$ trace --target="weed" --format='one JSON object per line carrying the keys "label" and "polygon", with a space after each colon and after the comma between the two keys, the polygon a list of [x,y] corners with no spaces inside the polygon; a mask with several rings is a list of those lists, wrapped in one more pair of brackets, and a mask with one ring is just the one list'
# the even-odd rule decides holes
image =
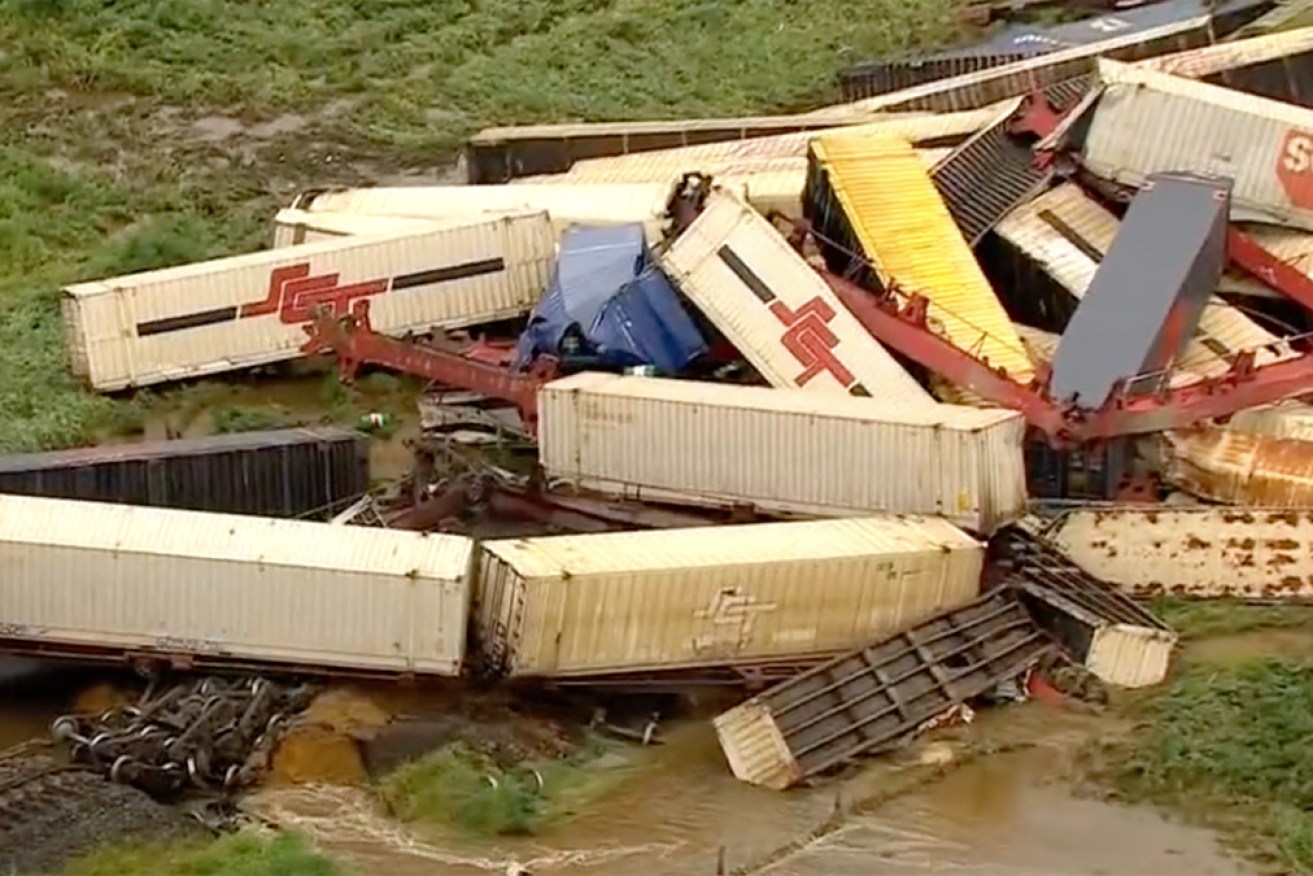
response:
{"label": "weed", "polygon": [[204,843],[110,847],[74,861],[61,872],[61,876],[134,876],[151,873],[167,873],[171,876],[339,876],[345,872],[337,863],[312,850],[301,838],[290,834],[282,834],[269,838],[243,832],[224,836]]}
{"label": "weed", "polygon": [[1200,639],[1245,633],[1263,629],[1295,628],[1313,626],[1313,606],[1255,605],[1227,599],[1205,600],[1186,600],[1169,598],[1156,599],[1152,608],[1186,639]]}
{"label": "weed", "polygon": [[380,785],[383,797],[394,812],[405,820],[435,823],[455,823],[474,832],[492,834],[529,833],[540,813],[541,801],[537,794],[536,781],[531,775],[515,775],[504,772],[489,759],[463,743],[454,743],[402,766],[387,776]]}
{"label": "weed", "polygon": [[1144,726],[1133,741],[1114,744],[1102,753],[1113,764],[1102,773],[1125,797],[1174,805],[1205,822],[1226,829],[1252,854],[1274,858],[1301,872],[1313,872],[1313,714],[1313,668],[1278,659],[1264,659],[1226,668],[1192,667],[1168,692],[1144,705]]}
{"label": "weed", "polygon": [[285,411],[277,406],[234,406],[216,409],[212,412],[211,419],[212,433],[220,434],[277,429],[291,425],[291,420]]}

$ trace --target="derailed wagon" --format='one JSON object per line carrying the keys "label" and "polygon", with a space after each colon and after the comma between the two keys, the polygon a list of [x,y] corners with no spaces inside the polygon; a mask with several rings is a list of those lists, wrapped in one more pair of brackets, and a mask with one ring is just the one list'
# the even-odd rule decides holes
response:
{"label": "derailed wagon", "polygon": [[472,540],[457,536],[34,497],[4,496],[0,498],[0,546],[4,559],[4,585],[0,590],[0,647],[11,651],[91,658],[161,661],[182,666],[271,666],[393,674],[458,675],[464,662]]}
{"label": "derailed wagon", "polygon": [[108,391],[218,373],[298,358],[306,335],[302,329],[322,306],[341,316],[357,301],[370,299],[373,325],[388,334],[466,326],[525,314],[544,288],[554,257],[554,237],[547,214],[538,212],[472,220],[468,223],[415,234],[344,239],[277,249],[67,286],[62,295],[63,328],[73,372],[97,390]]}

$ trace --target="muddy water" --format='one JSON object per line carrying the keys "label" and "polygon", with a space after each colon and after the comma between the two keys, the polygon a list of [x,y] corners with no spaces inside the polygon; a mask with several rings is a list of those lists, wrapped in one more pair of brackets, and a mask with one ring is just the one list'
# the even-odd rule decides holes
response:
{"label": "muddy water", "polygon": [[[511,862],[525,865],[533,874],[640,872],[653,875],[715,873],[722,854],[727,872],[799,876],[934,873],[1082,876],[1104,873],[1197,876],[1231,876],[1248,872],[1222,854],[1211,834],[1168,822],[1155,812],[1076,797],[1061,780],[1074,748],[1095,734],[1113,729],[1108,720],[1053,711],[1034,704],[989,714],[976,725],[897,756],[879,759],[847,776],[828,780],[815,788],[780,794],[744,786],[729,776],[708,723],[698,721],[674,729],[665,746],[630,750],[599,768],[612,779],[609,790],[577,806],[572,820],[529,839],[476,840],[456,835],[412,830],[388,820],[361,789],[310,787],[269,790],[252,799],[252,806],[275,822],[302,830],[327,850],[352,860],[363,872],[387,872],[393,876],[455,876],[507,872]],[[1022,749],[976,757],[973,750],[1021,745]]]}

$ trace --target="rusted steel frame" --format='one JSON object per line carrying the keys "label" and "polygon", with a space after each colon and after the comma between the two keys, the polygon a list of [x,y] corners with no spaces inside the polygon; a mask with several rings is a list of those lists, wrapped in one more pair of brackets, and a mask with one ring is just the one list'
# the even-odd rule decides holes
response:
{"label": "rusted steel frame", "polygon": [[1262,282],[1277,290],[1308,311],[1313,312],[1313,279],[1286,263],[1236,226],[1230,225],[1227,234],[1227,256],[1233,263]]}
{"label": "rusted steel frame", "polygon": [[529,373],[517,374],[499,367],[468,359],[458,354],[392,338],[374,331],[369,320],[369,301],[361,299],[355,302],[349,315],[339,319],[321,310],[305,329],[309,339],[300,348],[307,356],[331,352],[337,356],[344,381],[350,381],[363,364],[375,364],[459,388],[474,390],[492,398],[506,400],[517,407],[527,427],[532,431],[537,427],[537,390],[556,375],[557,367],[555,360],[540,356]]}
{"label": "rusted steel frame", "polygon": [[996,369],[933,332],[926,323],[926,299],[913,295],[903,307],[891,296],[878,296],[848,280],[828,272],[821,273],[836,295],[873,337],[910,359],[928,368],[969,392],[999,406],[1021,412],[1027,421],[1056,446],[1072,443],[1069,423],[1061,407],[1046,398],[1036,389],[1013,380],[1001,369]]}

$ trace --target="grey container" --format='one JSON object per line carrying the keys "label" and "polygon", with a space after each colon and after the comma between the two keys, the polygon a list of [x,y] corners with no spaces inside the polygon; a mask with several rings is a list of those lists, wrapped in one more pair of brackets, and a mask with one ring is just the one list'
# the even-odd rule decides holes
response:
{"label": "grey container", "polygon": [[[1133,201],[1112,244],[1060,339],[1053,365],[1051,392],[1054,398],[1096,408],[1105,402],[1120,379],[1152,374],[1171,365],[1187,344],[1219,279],[1226,260],[1226,225],[1229,212],[1230,180],[1175,174],[1154,174]],[[1127,393],[1153,392],[1162,380],[1140,378],[1126,384]]]}

